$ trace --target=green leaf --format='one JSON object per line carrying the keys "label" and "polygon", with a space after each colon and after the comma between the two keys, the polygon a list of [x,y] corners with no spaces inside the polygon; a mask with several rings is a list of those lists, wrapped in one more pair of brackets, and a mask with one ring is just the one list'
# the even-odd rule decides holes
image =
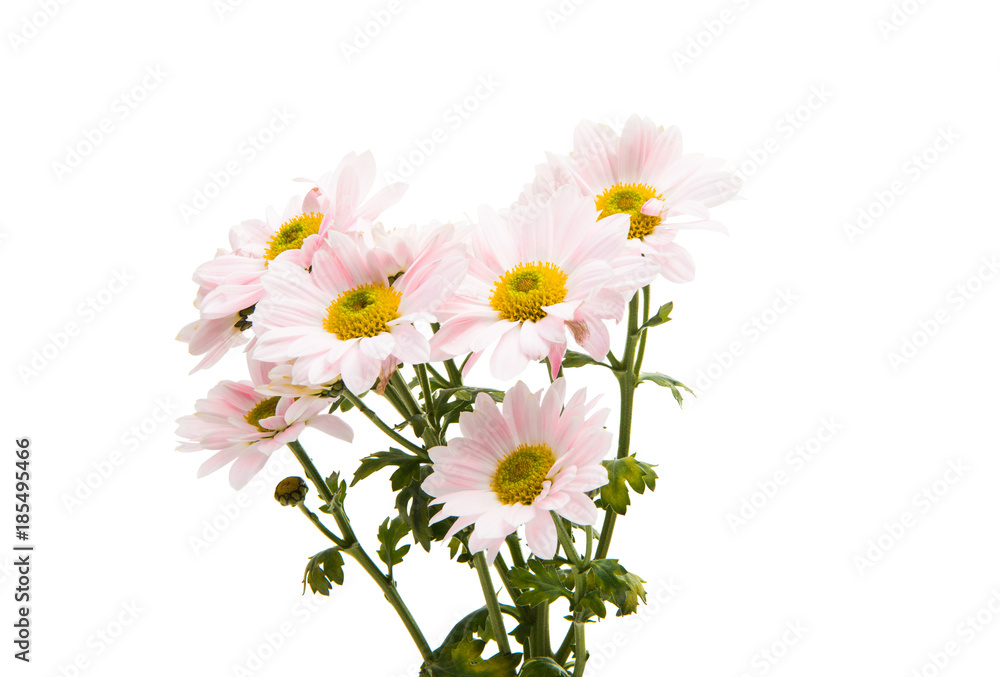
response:
{"label": "green leaf", "polygon": [[661,306],[656,313],[651,316],[639,329],[645,329],[655,327],[663,324],[671,320],[670,315],[673,308],[673,302],[670,302]]}
{"label": "green leaf", "polygon": [[376,452],[362,459],[361,464],[355,472],[350,486],[353,486],[363,479],[388,466],[396,466],[401,469],[408,468],[413,473],[421,462],[420,458],[414,455],[396,448],[391,447],[389,451]]}
{"label": "green leaf", "polygon": [[652,382],[662,387],[667,387],[671,389],[673,395],[679,406],[683,407],[683,396],[679,389],[687,390],[691,395],[696,395],[691,389],[682,383],[666,375],[655,372],[642,372],[637,381],[637,385],[647,381]]}
{"label": "green leaf", "polygon": [[566,350],[561,364],[562,368],[577,368],[589,365],[597,365],[609,368],[611,366],[602,362],[595,360],[586,354],[570,350]]}
{"label": "green leaf", "polygon": [[333,502],[343,504],[346,495],[347,487],[346,481],[341,480],[338,472],[334,471],[326,480],[326,484],[333,495]]}
{"label": "green leaf", "polygon": [[423,464],[413,476],[412,480],[398,491],[395,505],[400,516],[413,533],[414,541],[420,545],[428,553],[432,542],[442,539],[449,526],[441,522],[430,526],[431,509],[430,502],[432,498],[421,489],[421,483],[432,471],[431,465]]}
{"label": "green leaf", "polygon": [[591,562],[587,571],[588,583],[599,591],[601,599],[609,601],[618,608],[616,616],[624,616],[633,613],[637,610],[639,601],[645,602],[646,594],[643,584],[645,581],[635,574],[629,572],[615,559],[603,559]]}
{"label": "green leaf", "polygon": [[420,675],[424,677],[515,677],[517,666],[522,658],[520,653],[505,656],[497,654],[487,660],[482,659],[482,654],[487,642],[475,638],[474,632],[482,623],[487,610],[483,607],[465,617],[450,631],[443,644],[431,654],[430,659],[422,665]]}
{"label": "green leaf", "polygon": [[517,677],[570,677],[570,673],[566,672],[562,667],[551,658],[547,657],[536,657],[526,661]]}
{"label": "green leaf", "polygon": [[409,544],[397,548],[399,541],[409,533],[410,529],[401,517],[397,516],[391,519],[386,518],[378,529],[378,539],[381,545],[377,553],[381,561],[387,565],[390,579],[393,566],[400,563],[411,547]]}
{"label": "green leaf", "polygon": [[609,482],[600,489],[600,507],[611,510],[620,515],[626,514],[627,508],[631,502],[628,489],[629,485],[636,493],[643,494],[646,488],[654,490],[657,477],[652,465],[638,461],[632,455],[622,459],[606,460],[602,462],[608,470]]}
{"label": "green leaf", "polygon": [[512,585],[524,591],[518,598],[517,603],[524,606],[533,606],[545,602],[550,603],[561,597],[572,598],[568,588],[569,573],[562,573],[552,565],[546,565],[540,560],[533,558],[526,563],[531,571],[521,568],[512,568],[509,573]]}
{"label": "green leaf", "polygon": [[309,559],[305,571],[303,582],[303,595],[307,584],[313,593],[329,596],[331,588],[331,582],[341,586],[344,581],[344,574],[343,569],[344,561],[339,548],[335,547],[318,553]]}

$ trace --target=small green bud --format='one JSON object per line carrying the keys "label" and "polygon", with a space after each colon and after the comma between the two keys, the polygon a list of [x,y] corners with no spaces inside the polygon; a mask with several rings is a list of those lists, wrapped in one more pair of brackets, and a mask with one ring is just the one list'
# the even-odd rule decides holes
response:
{"label": "small green bud", "polygon": [[302,478],[295,476],[284,478],[276,486],[274,497],[281,505],[295,507],[303,501],[308,491],[308,486]]}

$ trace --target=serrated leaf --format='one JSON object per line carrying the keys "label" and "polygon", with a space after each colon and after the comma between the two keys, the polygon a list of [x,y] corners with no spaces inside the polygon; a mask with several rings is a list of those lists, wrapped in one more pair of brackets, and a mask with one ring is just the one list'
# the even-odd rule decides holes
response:
{"label": "serrated leaf", "polygon": [[410,532],[410,527],[397,515],[393,519],[386,518],[378,529],[378,539],[381,545],[377,552],[381,561],[387,565],[390,579],[393,566],[400,563],[410,548],[409,544],[397,548],[400,540]]}
{"label": "serrated leaf", "polygon": [[654,490],[657,476],[651,465],[636,460],[634,455],[621,459],[606,460],[602,462],[608,470],[609,482],[600,489],[600,496],[601,506],[623,516],[631,502],[628,489],[629,485],[636,493],[643,494],[646,488]]}
{"label": "serrated leaf", "polygon": [[388,466],[396,466],[400,468],[412,466],[419,466],[421,459],[414,455],[396,448],[392,448],[388,451],[376,452],[362,459],[361,464],[355,472],[351,483],[352,487],[359,481]]}
{"label": "serrated leaf", "polygon": [[518,605],[529,606],[534,606],[541,603],[550,603],[561,597],[572,598],[568,588],[568,582],[561,577],[559,571],[554,567],[545,564],[540,560],[531,558],[527,564],[531,571],[521,568],[512,568],[509,573],[511,584],[517,588],[523,590],[517,601]]}
{"label": "serrated leaf", "polygon": [[412,531],[414,541],[420,545],[424,550],[430,552],[431,542],[442,539],[448,528],[446,525],[442,530],[430,525],[431,509],[430,502],[432,498],[421,489],[421,483],[432,471],[431,466],[426,464],[420,466],[412,481],[398,492],[395,504],[400,516]]}
{"label": "serrated leaf", "polygon": [[671,320],[670,315],[673,308],[673,302],[662,305],[639,329],[647,329],[661,325]]}
{"label": "serrated leaf", "polygon": [[313,593],[329,596],[331,588],[331,582],[341,586],[344,581],[344,574],[343,569],[344,561],[339,549],[335,547],[323,551],[310,558],[306,567],[303,582],[303,595],[307,584]]}
{"label": "serrated leaf", "polygon": [[421,677],[515,677],[517,665],[520,663],[521,653],[504,656],[498,653],[486,661],[481,657],[487,643],[474,637],[475,630],[482,622],[487,610],[483,607],[465,617],[450,631],[443,644],[431,654],[431,658],[423,664],[420,673]]}
{"label": "serrated leaf", "polygon": [[566,672],[562,667],[551,658],[547,657],[538,657],[529,659],[525,662],[517,676],[518,677],[570,677],[570,673]]}
{"label": "serrated leaf", "polygon": [[587,571],[588,580],[600,593],[601,599],[609,601],[618,608],[616,616],[622,616],[630,614],[636,611],[640,601],[645,602],[646,594],[643,584],[645,581],[635,574],[629,572],[615,559],[603,559],[591,562]]}
{"label": "serrated leaf", "polygon": [[662,387],[667,387],[671,389],[674,398],[677,402],[679,406],[683,407],[683,396],[680,389],[684,389],[694,396],[695,394],[691,389],[684,384],[664,374],[656,372],[645,372],[641,373],[637,381],[637,385],[648,381],[656,384]]}

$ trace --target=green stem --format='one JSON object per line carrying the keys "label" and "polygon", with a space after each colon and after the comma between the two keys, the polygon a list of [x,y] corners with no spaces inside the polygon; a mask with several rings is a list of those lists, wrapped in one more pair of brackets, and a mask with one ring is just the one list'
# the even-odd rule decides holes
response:
{"label": "green stem", "polygon": [[[640,332],[638,328],[639,296],[636,292],[629,304],[628,330],[625,350],[620,369],[616,370],[620,391],[620,412],[619,441],[617,459],[623,459],[629,455],[635,389],[637,381],[636,372],[636,351]],[[607,509],[595,557],[600,560],[607,556],[617,517],[613,510]]]}
{"label": "green stem", "polygon": [[367,554],[354,533],[342,504],[336,501],[315,465],[302,446],[296,440],[287,444],[299,461],[306,473],[317,486],[317,490],[330,509],[331,513],[343,535],[343,539],[331,539],[341,545],[342,551],[352,556],[363,568],[382,590],[385,597],[401,619],[425,662],[431,659],[431,650],[419,627],[392,582],[384,575]]}
{"label": "green stem", "polygon": [[461,370],[458,368],[453,359],[447,359],[444,363],[453,387],[458,387],[462,385],[463,381]]}
{"label": "green stem", "polygon": [[333,501],[333,496],[324,479],[304,449],[297,440],[287,443],[287,445],[303,468],[307,475],[316,487],[318,493],[323,500],[325,504],[329,505]]}
{"label": "green stem", "polygon": [[510,648],[499,605],[487,562],[482,550],[474,555],[473,561],[478,574],[486,603],[494,637],[502,655],[510,655]]}
{"label": "green stem", "polygon": [[552,657],[552,652],[550,642],[549,617],[549,604],[544,602],[533,607],[534,615],[534,621],[532,625],[531,636],[531,657]]}
{"label": "green stem", "polygon": [[578,553],[575,547],[570,533],[561,517],[552,513],[552,518],[556,528],[558,539],[574,567],[579,571],[585,567],[585,564]]}
{"label": "green stem", "polygon": [[506,542],[510,551],[513,565],[518,568],[525,568],[525,562],[520,545],[520,540],[516,533],[506,536]]}
{"label": "green stem", "polygon": [[433,393],[425,364],[414,365],[414,368],[417,374],[423,396],[424,406],[429,424],[434,432],[434,440],[435,444],[430,446],[437,446],[438,437],[440,430],[437,417],[434,410]]}
{"label": "green stem", "polygon": [[304,502],[298,504],[300,511],[329,539],[342,548],[349,547],[349,543],[336,535],[332,532],[320,521],[318,517],[307,508]]}
{"label": "green stem", "polygon": [[422,456],[426,455],[425,449],[417,445],[404,437],[385,422],[356,396],[345,389],[343,394],[352,404],[384,433],[407,449]]}
{"label": "green stem", "polygon": [[344,550],[356,560],[381,589],[386,599],[398,614],[418,649],[424,662],[430,661],[432,652],[418,625],[399,594],[395,586],[379,569],[359,544],[355,542],[353,546]]}
{"label": "green stem", "polygon": [[399,396],[403,403],[409,413],[410,418],[416,417],[421,413],[421,409],[414,398],[412,393],[400,374],[398,368],[390,378],[389,387],[394,388],[395,393]]}
{"label": "green stem", "polygon": [[587,661],[587,654],[585,636],[585,623],[575,618],[573,624],[575,639],[575,648],[574,652],[575,658],[573,677],[583,677]]}
{"label": "green stem", "polygon": [[[634,376],[638,378],[644,355],[648,331],[647,329],[642,329],[637,354],[635,359]],[[643,298],[642,318],[641,321],[643,325],[648,321],[650,308],[650,286],[648,285],[642,288]]]}

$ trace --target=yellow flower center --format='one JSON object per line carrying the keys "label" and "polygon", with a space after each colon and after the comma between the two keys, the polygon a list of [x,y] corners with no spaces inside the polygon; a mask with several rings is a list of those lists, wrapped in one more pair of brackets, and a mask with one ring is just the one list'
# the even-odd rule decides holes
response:
{"label": "yellow flower center", "polygon": [[495,282],[490,299],[490,306],[499,313],[500,318],[516,322],[538,321],[545,317],[547,313],[541,307],[561,303],[567,295],[566,281],[568,277],[559,267],[551,263],[538,263],[520,264],[506,272]]}
{"label": "yellow flower center", "polygon": [[318,234],[323,215],[319,213],[311,212],[293,218],[284,223],[269,240],[263,257],[269,261],[274,259],[284,251],[301,248],[303,241],[311,235]]}
{"label": "yellow flower center", "polygon": [[646,184],[619,183],[612,186],[596,197],[596,207],[600,212],[599,219],[615,214],[623,213],[630,215],[630,222],[629,239],[642,238],[651,234],[655,228],[662,221],[658,215],[648,215],[640,213],[642,206],[650,199],[662,199],[661,195],[656,192],[652,187]]}
{"label": "yellow flower center", "polygon": [[328,307],[328,314],[323,326],[328,332],[336,335],[338,339],[343,340],[365,337],[373,337],[389,330],[386,324],[399,317],[398,308],[402,295],[397,291],[389,287],[371,283],[344,292]]}
{"label": "yellow flower center", "polygon": [[499,462],[494,476],[491,482],[491,487],[502,504],[509,505],[517,503],[530,506],[541,491],[547,474],[555,462],[555,457],[551,449],[545,444],[539,445],[521,445],[505,457]]}
{"label": "yellow flower center", "polygon": [[274,431],[262,427],[259,422],[264,419],[274,416],[276,414],[276,410],[280,397],[275,396],[264,400],[260,402],[245,415],[245,420],[250,424],[256,426],[259,431],[264,432],[272,432]]}

